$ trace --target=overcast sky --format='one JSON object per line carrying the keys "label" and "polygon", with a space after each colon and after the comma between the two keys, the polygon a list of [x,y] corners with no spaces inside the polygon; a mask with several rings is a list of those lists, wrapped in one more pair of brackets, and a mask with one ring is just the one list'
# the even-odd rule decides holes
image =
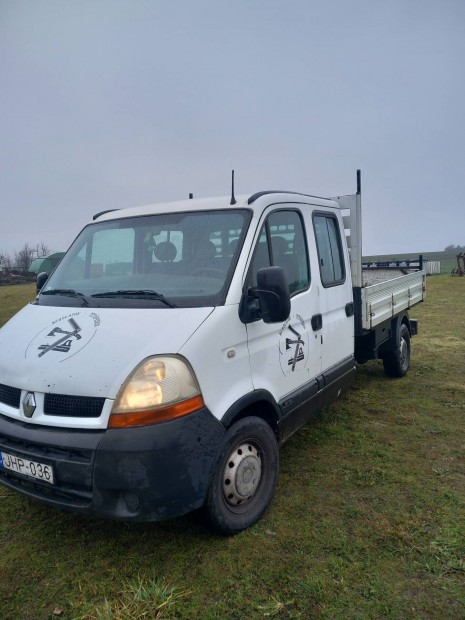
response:
{"label": "overcast sky", "polygon": [[186,198],[229,194],[231,168],[236,169],[236,193],[245,194],[267,189],[284,189],[325,196],[354,193],[356,168],[362,169],[363,247],[364,255],[442,250],[447,244],[465,244],[465,0],[455,0],[99,0],[0,0],[0,250],[15,252],[27,241],[34,245],[42,241],[55,251],[65,250],[80,229],[97,211]]}

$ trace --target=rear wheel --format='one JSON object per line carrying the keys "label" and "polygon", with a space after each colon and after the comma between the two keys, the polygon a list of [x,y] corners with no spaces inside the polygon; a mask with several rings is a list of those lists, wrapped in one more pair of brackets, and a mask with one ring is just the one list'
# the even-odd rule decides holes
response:
{"label": "rear wheel", "polygon": [[408,328],[405,324],[402,324],[398,332],[397,347],[395,351],[389,351],[384,354],[383,363],[385,372],[388,376],[397,377],[403,377],[408,371],[410,364],[411,345],[410,344],[410,334]]}
{"label": "rear wheel", "polygon": [[276,438],[270,426],[260,418],[248,417],[239,421],[230,428],[225,435],[223,446],[208,492],[204,510],[207,520],[212,528],[223,535],[236,534],[257,522],[266,510],[274,494],[279,467],[279,452]]}

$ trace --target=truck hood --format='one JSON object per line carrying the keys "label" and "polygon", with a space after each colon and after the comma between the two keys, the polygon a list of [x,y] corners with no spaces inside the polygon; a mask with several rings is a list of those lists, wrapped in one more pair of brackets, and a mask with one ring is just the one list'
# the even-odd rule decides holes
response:
{"label": "truck hood", "polygon": [[214,309],[210,308],[139,309],[117,308],[68,308],[28,304],[0,330],[0,384],[36,392],[102,397],[114,399],[121,385],[135,366],[148,356],[159,354],[176,354]]}

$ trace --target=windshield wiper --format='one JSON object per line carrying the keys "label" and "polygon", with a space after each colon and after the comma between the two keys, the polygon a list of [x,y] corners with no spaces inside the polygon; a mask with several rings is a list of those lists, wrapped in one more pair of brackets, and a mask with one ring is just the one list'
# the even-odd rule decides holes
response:
{"label": "windshield wiper", "polygon": [[145,289],[136,289],[132,290],[130,289],[128,290],[121,290],[104,292],[91,295],[92,298],[118,297],[137,298],[143,297],[141,298],[153,299],[159,301],[172,308],[176,308],[177,307],[174,303],[169,300],[162,294],[153,290]]}
{"label": "windshield wiper", "polygon": [[88,306],[88,302],[87,298],[83,293],[75,291],[74,289],[52,289],[48,290],[42,291],[39,293],[42,295],[59,295],[75,297],[80,298],[83,306]]}

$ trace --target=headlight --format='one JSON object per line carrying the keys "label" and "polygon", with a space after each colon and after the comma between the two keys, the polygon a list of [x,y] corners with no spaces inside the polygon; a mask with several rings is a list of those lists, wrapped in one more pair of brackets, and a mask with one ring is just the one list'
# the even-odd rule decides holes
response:
{"label": "headlight", "polygon": [[146,359],[134,369],[123,384],[116,398],[112,408],[109,424],[109,428],[119,428],[152,424],[180,417],[202,408],[204,404],[197,381],[192,370],[186,361],[176,356],[155,356]]}

